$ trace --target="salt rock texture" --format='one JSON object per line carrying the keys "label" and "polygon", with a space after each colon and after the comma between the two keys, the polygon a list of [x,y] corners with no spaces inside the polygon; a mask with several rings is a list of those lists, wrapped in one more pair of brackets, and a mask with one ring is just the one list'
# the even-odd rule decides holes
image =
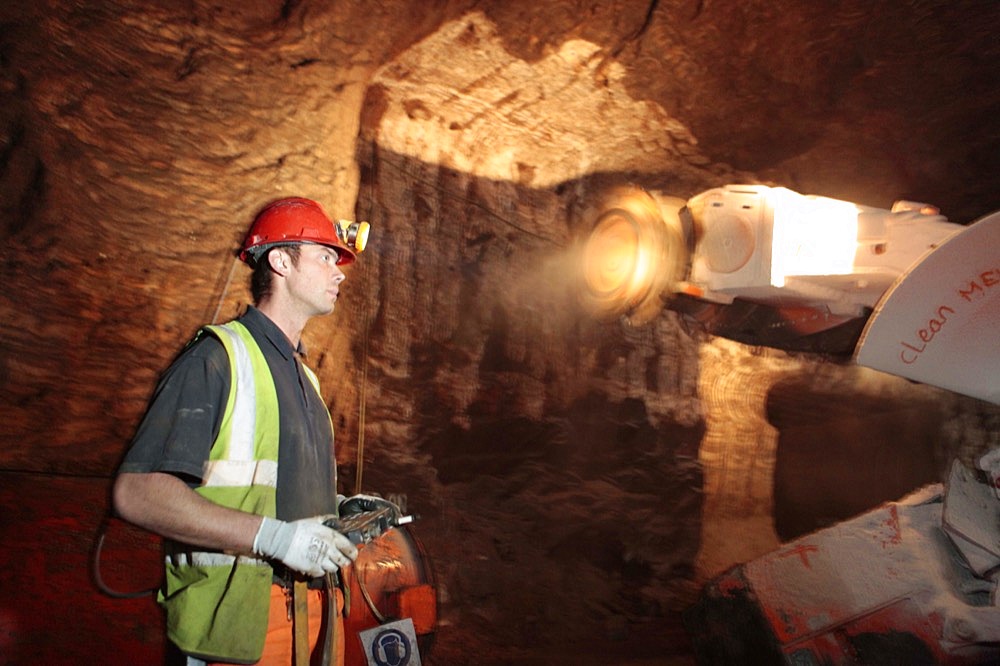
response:
{"label": "salt rock texture", "polygon": [[[998,13],[992,2],[603,2],[319,2],[60,3],[49,1],[0,8],[0,197],[4,260],[0,265],[0,407],[4,509],[29,513],[4,534],[5,560],[56,561],[70,551],[84,565],[106,489],[160,372],[202,323],[234,317],[248,302],[247,270],[233,258],[256,210],[280,195],[315,197],[333,216],[373,222],[372,244],[350,273],[335,315],[311,323],[305,339],[335,420],[343,486],[405,496],[437,576],[441,623],[431,657],[434,663],[591,663],[686,654],[678,616],[705,578],[791,538],[940,477],[948,459],[996,445],[996,410],[971,400],[848,367],[841,361],[747,346],[705,335],[668,310],[645,326],[588,319],[574,298],[575,252],[604,189],[627,181],[682,198],[729,182],[763,182],[886,208],[897,198],[929,201],[963,224],[998,208]],[[54,611],[74,618],[98,596],[77,568],[50,576],[38,597],[1,586],[0,649],[51,664],[129,634],[129,650],[161,650],[158,618],[147,608],[98,602],[113,622],[59,634],[19,610],[71,596]],[[894,482],[857,496],[842,492],[875,449],[873,468],[898,470]],[[84,512],[63,509],[83,496],[95,504]],[[871,436],[872,447],[846,446]]]}

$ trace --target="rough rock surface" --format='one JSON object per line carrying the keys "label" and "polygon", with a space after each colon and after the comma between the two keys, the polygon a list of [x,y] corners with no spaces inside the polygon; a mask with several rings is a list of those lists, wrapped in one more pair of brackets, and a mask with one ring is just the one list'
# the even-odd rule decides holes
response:
{"label": "rough rock surface", "polygon": [[[614,657],[685,654],[676,618],[698,582],[793,535],[840,518],[935,477],[953,453],[968,456],[995,442],[997,412],[979,403],[801,355],[750,348],[692,332],[670,311],[643,327],[584,318],[572,293],[574,249],[588,227],[590,206],[606,187],[630,181],[681,198],[730,181],[768,182],[884,208],[898,198],[929,201],[958,223],[998,209],[998,12],[992,2],[663,1],[439,2],[287,0],[240,3],[49,2],[0,8],[0,281],[0,392],[2,507],[39,518],[4,525],[4,560],[58,561],[67,551],[81,567],[100,511],[64,511],[61,502],[101,501],[159,372],[202,322],[229,318],[247,304],[246,271],[232,257],[255,211],[270,199],[293,194],[319,199],[333,216],[372,220],[373,245],[351,271],[336,315],[311,324],[306,341],[334,415],[345,491],[362,475],[364,489],[405,494],[438,577],[442,620],[433,655],[436,663],[558,663],[564,650],[572,663],[606,663]],[[116,635],[57,633],[18,610],[39,606],[6,579],[0,589],[0,652],[58,664],[70,642],[87,655]],[[881,455],[872,464],[899,472],[893,483],[860,498],[849,494],[810,506],[830,488],[843,489],[869,451],[846,445],[874,434]],[[97,596],[75,568],[48,576],[42,600],[58,599],[63,628]],[[157,617],[101,601],[131,637],[125,651],[160,650]],[[358,470],[359,431],[364,433],[364,464]]]}

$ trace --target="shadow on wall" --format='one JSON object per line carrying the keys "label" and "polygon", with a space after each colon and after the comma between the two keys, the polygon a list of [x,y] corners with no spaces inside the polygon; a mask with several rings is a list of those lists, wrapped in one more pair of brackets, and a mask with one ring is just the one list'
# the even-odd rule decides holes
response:
{"label": "shadow on wall", "polygon": [[[464,606],[472,628],[485,620],[499,640],[525,647],[585,643],[599,650],[645,635],[648,650],[673,640],[672,650],[682,650],[685,642],[667,628],[687,601],[699,542],[702,479],[696,456],[703,426],[653,425],[641,400],[610,401],[606,395],[591,393],[564,410],[538,421],[474,408],[470,427],[428,428],[420,446],[430,455],[446,494],[461,506],[464,522],[461,537],[436,544],[435,558],[464,562],[449,582],[453,603]],[[662,636],[648,638],[657,625]]]}
{"label": "shadow on wall", "polygon": [[[575,299],[572,253],[576,230],[589,229],[580,212],[610,184],[621,184],[628,175],[604,173],[544,190],[478,177],[371,147],[360,150],[361,180],[358,217],[371,219],[378,234],[371,243],[378,261],[365,268],[379,295],[372,314],[369,375],[368,421],[392,436],[378,441],[379,465],[363,472],[372,488],[401,487],[422,521],[416,526],[436,566],[445,625],[434,651],[456,656],[506,648],[525,649],[569,645],[575,650],[602,649],[651,634],[639,628],[650,623],[670,623],[689,598],[694,559],[699,547],[702,483],[697,451],[705,427],[697,408],[697,342],[682,331],[673,312],[640,329],[589,319]],[[649,642],[648,650],[663,650],[663,639]]]}
{"label": "shadow on wall", "polygon": [[927,401],[877,396],[854,390],[818,390],[800,379],[794,378],[777,383],[768,397],[767,418],[779,432],[774,475],[774,517],[776,532],[783,542],[855,516],[888,501],[895,501],[923,485],[943,481],[943,473],[935,450],[940,438],[943,416],[940,407]]}

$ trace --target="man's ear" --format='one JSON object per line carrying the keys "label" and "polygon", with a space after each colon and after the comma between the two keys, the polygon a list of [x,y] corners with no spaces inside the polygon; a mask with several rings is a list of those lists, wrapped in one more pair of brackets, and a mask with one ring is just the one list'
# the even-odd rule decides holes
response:
{"label": "man's ear", "polygon": [[267,254],[267,259],[272,270],[279,275],[286,276],[290,270],[291,266],[291,257],[281,248],[275,248]]}

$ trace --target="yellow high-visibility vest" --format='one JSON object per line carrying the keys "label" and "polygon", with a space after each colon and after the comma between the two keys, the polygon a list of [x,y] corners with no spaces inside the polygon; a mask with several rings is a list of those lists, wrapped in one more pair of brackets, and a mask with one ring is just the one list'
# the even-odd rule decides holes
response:
{"label": "yellow high-visibility vest", "polygon": [[[168,636],[184,653],[209,660],[221,660],[240,663],[255,663],[261,656],[266,638],[272,570],[269,562],[252,556],[204,550],[168,541],[166,545],[166,578],[157,600],[166,610]],[[263,353],[247,328],[236,320],[223,325],[205,326],[201,332],[213,335],[223,343],[229,357],[231,376],[231,388],[218,434],[204,468],[202,483],[195,491],[220,505],[264,516],[275,517],[278,470],[279,410],[275,385]],[[314,374],[306,368],[307,375],[319,391],[318,382]]]}

